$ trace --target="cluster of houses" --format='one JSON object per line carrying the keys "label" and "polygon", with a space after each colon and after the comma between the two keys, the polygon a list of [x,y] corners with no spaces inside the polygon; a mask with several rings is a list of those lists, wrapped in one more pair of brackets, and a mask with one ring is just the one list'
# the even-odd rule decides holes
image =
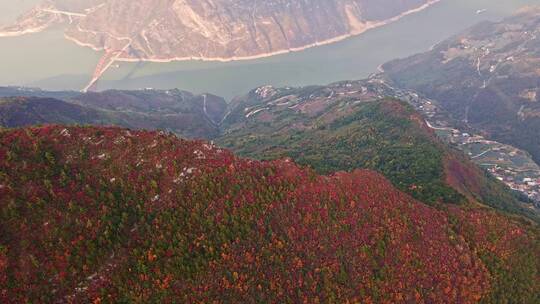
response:
{"label": "cluster of houses", "polygon": [[528,174],[524,174],[520,172],[515,171],[510,168],[505,168],[497,166],[488,169],[488,171],[501,181],[505,182],[508,186],[514,190],[521,192],[525,194],[531,199],[535,201],[540,203],[540,174],[533,172],[528,172]]}
{"label": "cluster of houses", "polygon": [[[463,151],[476,163],[491,173],[494,177],[503,182],[511,188],[529,197],[534,203],[531,207],[540,209],[540,167],[532,160],[528,154],[512,146],[489,140],[479,135],[466,132],[455,128],[444,111],[439,106],[436,101],[425,98],[416,92],[393,87],[378,75],[373,75],[368,82],[375,85],[375,91],[384,96],[391,96],[406,101],[423,114],[426,120],[427,126],[435,130],[443,140]],[[472,146],[478,147],[473,152]],[[482,151],[477,151],[480,146]]]}

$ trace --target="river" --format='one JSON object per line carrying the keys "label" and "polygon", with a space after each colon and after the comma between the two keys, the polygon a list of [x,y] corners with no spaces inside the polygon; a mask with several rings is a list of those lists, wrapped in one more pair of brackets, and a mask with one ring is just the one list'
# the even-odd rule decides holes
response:
{"label": "river", "polygon": [[[387,61],[427,50],[433,45],[482,20],[500,20],[525,5],[540,5],[540,0],[443,0],[424,11],[407,16],[398,21],[343,41],[298,52],[254,60],[224,63],[214,62],[128,63],[119,63],[117,68],[110,68],[98,85],[99,89],[117,88],[128,89],[149,88],[178,88],[200,93],[207,92],[231,98],[260,85],[293,86],[328,83],[342,80],[363,78],[377,71],[378,66]],[[0,85],[18,85],[37,86],[47,89],[80,89],[88,82],[91,73],[101,54],[86,48],[79,47],[64,39],[61,27],[44,32],[20,37],[0,39]],[[0,22],[13,17],[15,10],[9,10],[9,15],[0,10]],[[13,0],[0,0],[0,9],[8,3]],[[480,15],[476,11],[486,9]]]}

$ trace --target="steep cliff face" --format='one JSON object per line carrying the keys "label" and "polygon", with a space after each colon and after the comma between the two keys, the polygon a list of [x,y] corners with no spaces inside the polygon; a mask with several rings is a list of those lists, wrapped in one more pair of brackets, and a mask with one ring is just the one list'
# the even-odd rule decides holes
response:
{"label": "steep cliff face", "polygon": [[17,33],[30,29],[35,31],[57,22],[64,22],[68,25],[67,36],[81,44],[116,52],[120,59],[148,59],[161,60],[198,58],[231,59],[259,56],[301,48],[357,34],[369,28],[430,4],[436,0],[287,0],[153,0],[128,1],[124,0],[80,1],[48,0],[19,20],[18,24],[2,31]]}

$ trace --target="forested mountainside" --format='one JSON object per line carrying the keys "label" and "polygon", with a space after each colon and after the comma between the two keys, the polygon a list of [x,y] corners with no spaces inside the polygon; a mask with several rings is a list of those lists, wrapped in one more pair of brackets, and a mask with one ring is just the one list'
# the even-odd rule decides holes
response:
{"label": "forested mountainside", "polygon": [[162,132],[140,132],[114,128],[48,126],[0,131],[0,301],[5,302],[65,302],[76,303],[143,302],[148,303],[193,302],[285,302],[394,303],[400,302],[433,303],[496,303],[501,302],[536,303],[539,299],[538,271],[540,256],[537,226],[518,222],[485,207],[449,205],[438,209],[419,202],[396,189],[385,178],[371,171],[356,170],[352,172],[322,176],[286,160],[263,162],[241,159],[209,143],[182,140]]}
{"label": "forested mountainside", "polygon": [[431,51],[388,63],[383,66],[384,74],[398,86],[414,89],[440,102],[443,107],[457,119],[462,121],[490,138],[521,148],[531,153],[536,162],[540,162],[540,104],[538,96],[540,84],[540,8],[528,8],[512,18],[499,22],[485,22],[435,46]]}
{"label": "forested mountainside", "polygon": [[[64,97],[66,101],[56,99],[28,97],[0,98],[0,125],[7,127],[17,127],[41,124],[72,124],[115,125],[136,129],[167,130],[182,136],[193,138],[207,138],[217,136],[219,132],[218,125],[225,112],[227,105],[222,98],[210,94],[196,95],[181,90],[157,91],[151,90],[129,91],[119,91],[113,90],[99,93],[74,94],[55,92],[47,94],[37,90],[38,96],[55,96]],[[33,91],[23,90],[10,90],[2,89],[0,93],[7,96],[12,93],[31,96]]]}
{"label": "forested mountainside", "polygon": [[400,189],[427,203],[458,203],[466,201],[478,201],[499,209],[528,215],[538,220],[538,213],[526,206],[503,185],[466,159],[463,153],[442,143],[420,115],[408,104],[388,97],[395,93],[386,85],[371,81],[353,81],[318,87],[277,89],[269,87],[262,87],[235,101],[233,108],[223,123],[223,135],[216,139],[217,143],[233,150],[243,156],[261,159],[291,158],[300,164],[310,166],[320,173],[325,174],[343,170],[348,171],[357,168],[369,168],[381,172]]}
{"label": "forested mountainside", "polygon": [[259,87],[246,96],[237,98],[225,110],[225,101],[210,95],[195,96],[181,91],[108,91],[100,93],[86,93],[70,98],[67,102],[36,99],[16,99],[0,104],[0,122],[6,127],[29,126],[40,124],[70,124],[115,125],[139,129],[163,129],[184,137],[210,139],[244,156],[259,159],[291,158],[300,164],[310,166],[320,173],[325,174],[362,168],[369,168],[382,173],[401,190],[424,202],[432,204],[443,202],[448,203],[480,202],[498,209],[527,216],[538,221],[538,211],[527,201],[522,199],[468,160],[464,155],[441,142],[424,122],[424,118],[404,103],[385,96],[402,96],[385,84],[374,79],[303,88],[285,88]]}
{"label": "forested mountainside", "polygon": [[430,0],[236,0],[212,0],[208,1],[188,0],[163,1],[149,0],[140,1],[120,0],[80,1],[46,0],[20,18],[17,23],[2,29],[6,36],[39,31],[57,24],[63,24],[67,27],[66,37],[81,45],[90,46],[98,50],[106,50],[110,58],[133,60],[167,60],[196,58],[233,59],[265,55],[300,48],[347,37],[419,9],[438,1]]}

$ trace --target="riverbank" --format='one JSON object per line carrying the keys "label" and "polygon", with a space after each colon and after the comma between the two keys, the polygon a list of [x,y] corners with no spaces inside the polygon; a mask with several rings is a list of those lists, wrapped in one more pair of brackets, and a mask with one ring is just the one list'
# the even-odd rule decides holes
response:
{"label": "riverbank", "polygon": [[[155,57],[145,57],[145,55],[136,58],[119,56],[115,61],[126,62],[141,62],[139,61],[158,63],[167,63],[181,61],[199,61],[222,62],[228,62],[260,59],[294,52],[298,52],[315,47],[336,43],[362,34],[368,31],[397,21],[404,17],[424,10],[443,0],[432,0],[419,7],[402,13],[387,20],[375,22],[365,22],[355,28],[349,33],[325,40],[316,42],[302,46],[279,50],[272,52],[263,53],[245,56],[217,57],[194,56],[176,57],[167,57],[161,58],[157,56]],[[76,38],[75,37],[66,35],[66,39],[67,39],[83,47],[88,47],[96,51],[104,51],[103,47],[97,46],[90,43],[83,42]]]}

